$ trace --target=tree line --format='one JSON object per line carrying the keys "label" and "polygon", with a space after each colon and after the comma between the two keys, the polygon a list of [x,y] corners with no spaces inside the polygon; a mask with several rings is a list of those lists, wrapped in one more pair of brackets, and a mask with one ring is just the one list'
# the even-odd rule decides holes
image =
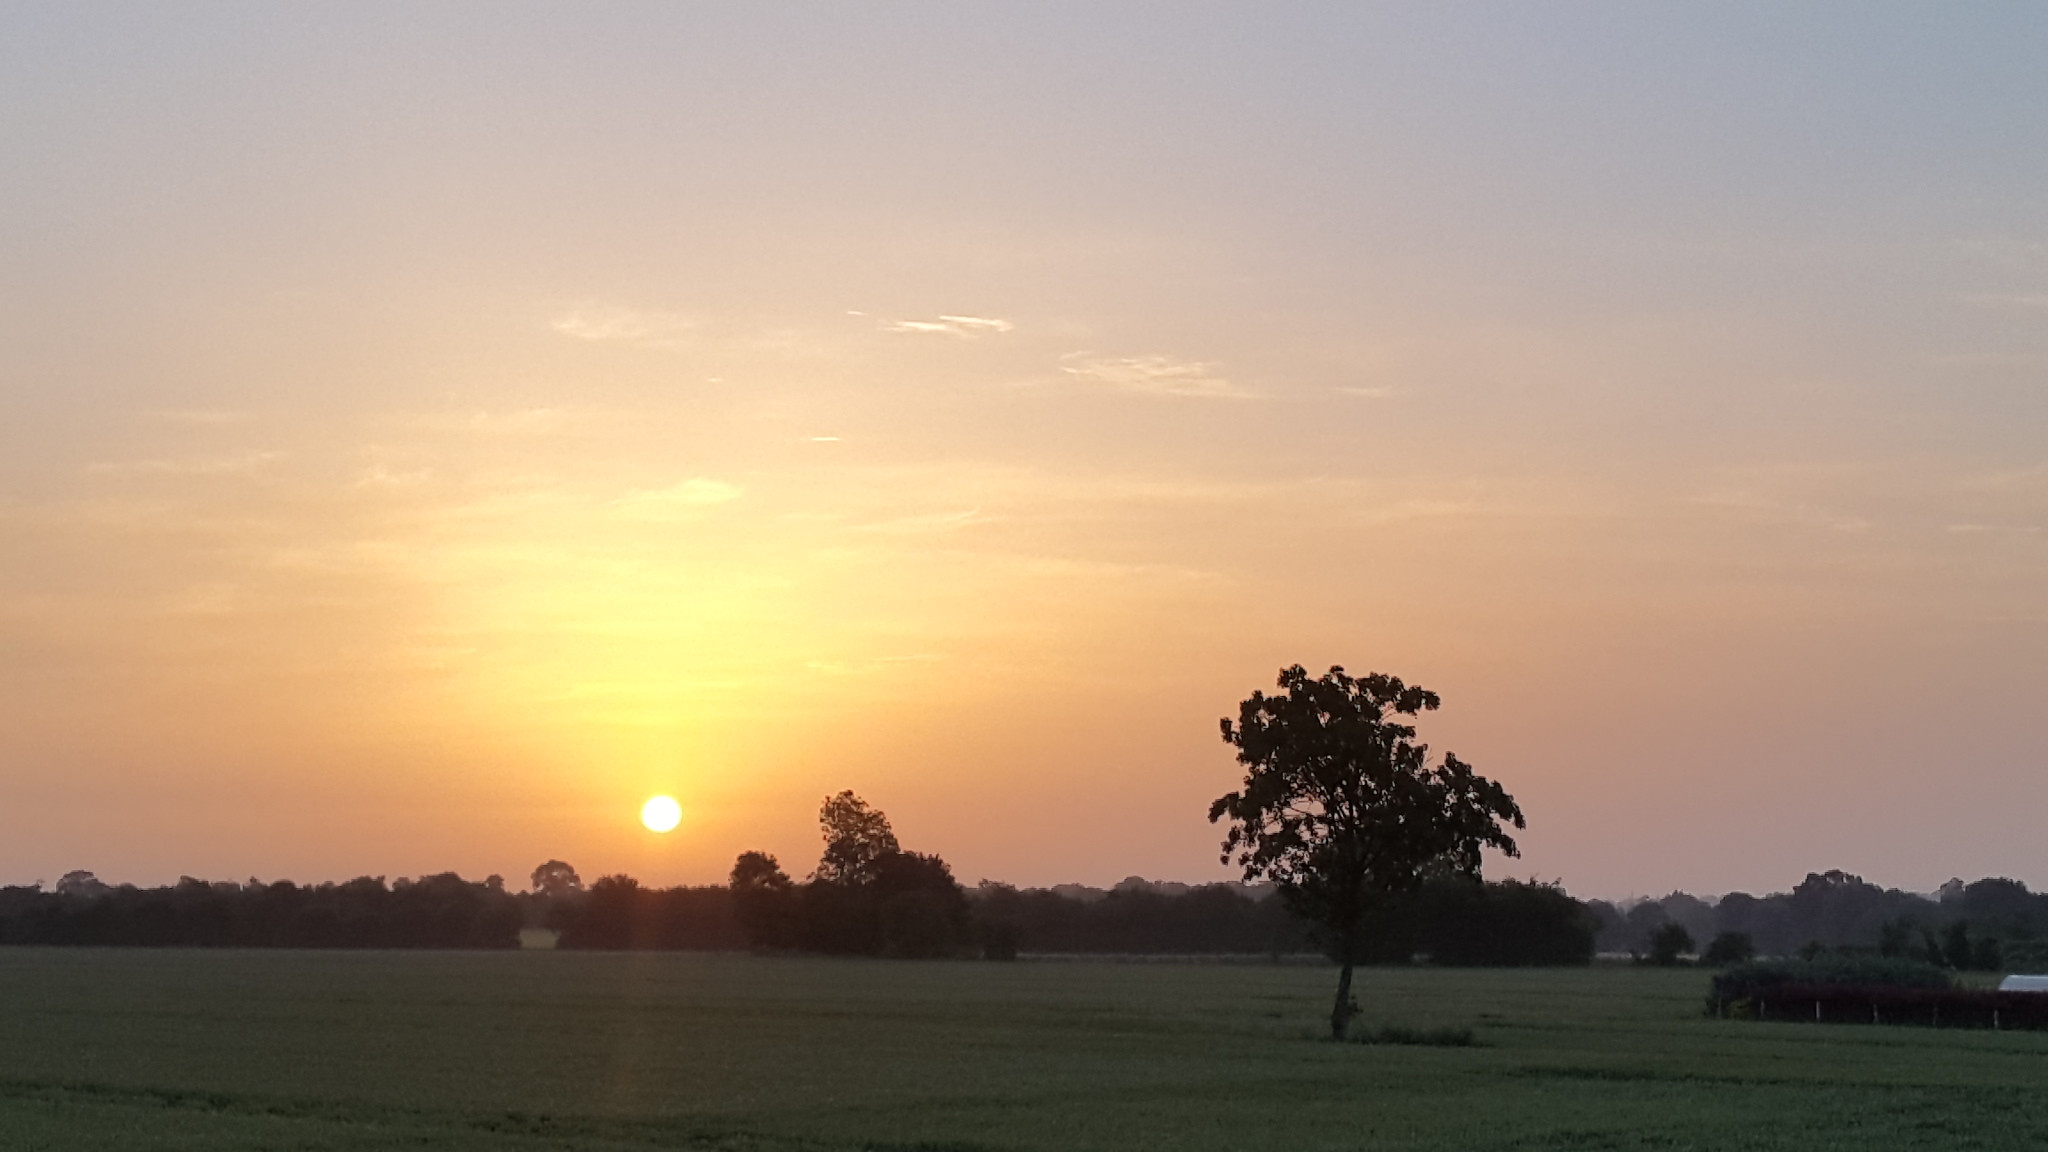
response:
{"label": "tree line", "polygon": [[[1290,956],[1328,951],[1314,925],[1297,915],[1271,885],[1150,883],[1134,876],[1107,890],[1074,885],[1032,890],[990,881],[963,887],[941,857],[904,849],[886,815],[849,791],[824,799],[818,819],[823,846],[817,866],[799,881],[765,852],[742,853],[726,885],[657,888],[625,875],[606,875],[586,885],[572,865],[553,859],[534,869],[527,892],[510,891],[498,876],[472,882],[453,875],[301,885],[285,881],[209,882],[186,878],[160,889],[108,885],[81,871],[55,885],[0,889],[0,944],[326,948],[509,948],[519,946],[521,928],[553,930],[556,947],[577,950],[774,951],[909,958],[972,957],[1002,960],[1032,954]],[[1469,880],[1446,875],[1378,905],[1360,926],[1359,962],[1405,963],[1418,958],[1453,965],[1585,964],[1593,956],[1595,921],[1587,907],[1554,885]]]}
{"label": "tree line", "polygon": [[1623,906],[1596,900],[1587,905],[1598,922],[1598,946],[1602,952],[1625,952],[1660,961],[1672,960],[1701,946],[1703,958],[1713,962],[1744,959],[1750,954],[1785,956],[1840,952],[1922,960],[1956,970],[1985,970],[2048,963],[2048,893],[2033,893],[2018,879],[1989,878],[1967,883],[1955,878],[1930,895],[1880,887],[1845,871],[1812,872],[1790,891],[1758,897],[1741,891],[1707,899],[1680,892]]}
{"label": "tree line", "polygon": [[1993,967],[2048,940],[2048,899],[2009,879],[1950,884],[1934,899],[1877,887],[1842,871],[1812,874],[1791,892],[1759,898],[1738,892],[1709,902],[1682,893],[1626,906],[1575,900],[1556,885],[1481,880],[1483,850],[1514,856],[1524,816],[1511,794],[1453,754],[1432,755],[1411,721],[1441,704],[1435,693],[1379,672],[1353,678],[1338,666],[1315,678],[1298,665],[1280,671],[1277,694],[1254,692],[1220,728],[1246,774],[1240,787],[1212,804],[1209,819],[1223,824],[1222,859],[1241,868],[1245,883],[1188,887],[1125,883],[1112,890],[1025,890],[986,882],[969,892],[940,857],[903,848],[886,816],[848,790],[826,798],[818,816],[824,845],[816,868],[799,880],[763,851],[741,853],[725,886],[655,889],[619,874],[585,885],[570,865],[552,860],[535,869],[530,893],[509,893],[497,876],[475,883],[450,874],[386,883],[379,877],[322,885],[208,883],[188,878],[165,888],[114,887],[74,872],[54,888],[0,888],[0,943],[286,947],[515,947],[523,927],[553,929],[558,947],[577,949],[747,949],[861,956],[1014,958],[1019,952],[1327,954],[1341,969],[1330,1028],[1339,1038],[1358,1008],[1349,995],[1354,964],[1416,961],[1468,965],[1585,964],[1600,947],[1677,963],[1705,939],[1704,961],[1721,964],[1755,955],[1860,950],[1963,968]]}
{"label": "tree line", "polygon": [[382,877],[365,877],[339,883],[298,885],[288,881],[208,882],[184,876],[174,885],[151,888],[106,884],[89,872],[69,872],[49,891],[39,885],[0,887],[0,944],[153,947],[468,949],[517,947],[527,912],[521,897],[507,891],[499,877],[470,882],[452,873],[386,882]]}
{"label": "tree line", "polygon": [[[0,944],[284,948],[514,948],[522,927],[554,929],[564,949],[777,950],[874,955],[1006,956],[1027,954],[1288,956],[1326,951],[1312,925],[1293,913],[1271,886],[1233,883],[1186,885],[1129,878],[1112,887],[1021,888],[991,881],[958,889],[960,905],[940,894],[936,919],[890,907],[892,878],[865,896],[802,893],[810,885],[766,879],[783,903],[743,914],[733,886],[649,887],[626,875],[605,876],[588,885],[565,863],[552,860],[534,871],[530,891],[514,891],[496,876],[473,882],[453,874],[312,884],[182,880],[156,888],[106,884],[87,872],[72,872],[52,886],[0,887]],[[1880,888],[1849,873],[1814,872],[1789,892],[1703,899],[1681,893],[1628,905],[1574,899],[1557,886],[1512,880],[1480,883],[1441,878],[1382,905],[1361,924],[1359,962],[1497,966],[1580,964],[1598,952],[1678,960],[1732,934],[1747,937],[1745,950],[1712,957],[1714,964],[1760,955],[1863,954],[1930,960],[1953,970],[2048,963],[2048,897],[2013,879],[1953,881],[1931,896]]]}

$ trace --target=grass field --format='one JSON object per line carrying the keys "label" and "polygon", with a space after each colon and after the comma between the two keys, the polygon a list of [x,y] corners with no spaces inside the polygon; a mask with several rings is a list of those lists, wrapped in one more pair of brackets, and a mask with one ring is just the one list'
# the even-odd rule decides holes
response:
{"label": "grass field", "polygon": [[1318,967],[1188,964],[871,962],[642,954],[450,954],[0,950],[0,1148],[15,1149],[1021,1149],[1946,1149],[2048,1148],[2048,1035],[1720,1022],[1700,1018],[1704,973],[1607,968],[1557,971],[1367,970],[1360,995],[1371,1025],[1472,1026],[1478,1047],[1340,1046],[1314,1039],[1333,973]]}

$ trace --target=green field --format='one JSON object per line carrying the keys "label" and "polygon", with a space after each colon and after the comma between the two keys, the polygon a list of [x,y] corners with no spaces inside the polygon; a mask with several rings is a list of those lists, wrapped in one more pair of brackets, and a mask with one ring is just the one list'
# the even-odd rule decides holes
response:
{"label": "green field", "polygon": [[1333,974],[1320,967],[1200,964],[874,962],[646,954],[454,954],[0,950],[0,1149],[1176,1149],[2040,1148],[2048,1145],[2048,1035],[1720,1022],[1700,1018],[1704,973],[1610,968],[1542,971],[1367,970],[1360,993],[1370,1024],[1471,1025],[1480,1047],[1337,1046],[1314,1038]]}

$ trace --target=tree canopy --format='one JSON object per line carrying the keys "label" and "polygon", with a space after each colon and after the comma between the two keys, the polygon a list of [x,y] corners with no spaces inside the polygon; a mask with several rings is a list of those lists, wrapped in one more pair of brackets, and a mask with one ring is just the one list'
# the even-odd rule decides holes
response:
{"label": "tree canopy", "polygon": [[1379,672],[1354,679],[1340,666],[1317,678],[1297,664],[1280,672],[1277,696],[1256,691],[1241,704],[1237,720],[1222,719],[1220,731],[1246,772],[1242,787],[1211,804],[1210,821],[1228,821],[1221,859],[1240,865],[1247,880],[1271,880],[1295,911],[1323,928],[1330,951],[1343,967],[1331,1020],[1333,1036],[1342,1039],[1355,1008],[1350,999],[1351,970],[1360,952],[1359,928],[1373,906],[1438,876],[1478,877],[1486,847],[1513,856],[1519,851],[1506,826],[1525,828],[1524,815],[1508,792],[1450,752],[1433,762],[1415,727],[1401,719],[1440,707],[1438,694]]}
{"label": "tree canopy", "polygon": [[828,883],[864,883],[873,880],[878,862],[902,850],[886,816],[848,789],[823,800],[818,821],[826,844],[815,872],[815,879]]}

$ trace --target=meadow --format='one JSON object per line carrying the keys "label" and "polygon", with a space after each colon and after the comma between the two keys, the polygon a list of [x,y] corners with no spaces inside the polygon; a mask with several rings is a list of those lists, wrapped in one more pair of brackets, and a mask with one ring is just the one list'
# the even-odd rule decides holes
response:
{"label": "meadow", "polygon": [[1701,1017],[1705,972],[1602,967],[1561,970],[1365,969],[1359,993],[1371,1028],[1472,1028],[1474,1047],[1338,1044],[1316,1039],[1333,973],[1315,965],[1074,962],[887,962],[681,954],[455,953],[0,949],[0,1147],[11,1149],[723,1149],[768,1152],[843,1149],[1987,1149],[2048,1147],[2048,1035],[1715,1021]]}

